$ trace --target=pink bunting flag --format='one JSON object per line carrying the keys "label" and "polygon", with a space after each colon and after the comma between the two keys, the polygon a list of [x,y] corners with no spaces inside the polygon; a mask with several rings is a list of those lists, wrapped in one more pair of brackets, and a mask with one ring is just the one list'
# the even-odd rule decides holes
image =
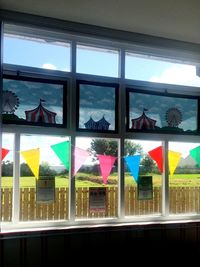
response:
{"label": "pink bunting flag", "polygon": [[109,176],[116,159],[117,158],[113,156],[101,155],[96,156],[98,157],[100,163],[100,167],[101,173],[103,179],[103,183],[106,184],[107,182],[108,176]]}
{"label": "pink bunting flag", "polygon": [[73,175],[74,177],[80,168],[82,166],[89,155],[89,152],[85,150],[81,149],[77,147],[75,147],[74,154],[75,160],[75,164],[73,172]]}
{"label": "pink bunting flag", "polygon": [[10,150],[3,148],[2,149],[1,160],[3,160],[9,152]]}
{"label": "pink bunting flag", "polygon": [[148,152],[151,157],[157,164],[157,166],[161,173],[163,172],[163,151],[162,146],[160,146]]}

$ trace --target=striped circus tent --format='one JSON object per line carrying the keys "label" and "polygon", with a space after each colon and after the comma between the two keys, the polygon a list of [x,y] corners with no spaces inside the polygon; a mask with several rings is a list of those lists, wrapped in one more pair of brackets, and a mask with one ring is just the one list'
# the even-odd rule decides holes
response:
{"label": "striped circus tent", "polygon": [[31,122],[37,122],[48,123],[55,124],[56,122],[55,118],[57,114],[46,109],[41,103],[46,101],[40,99],[40,101],[39,106],[32,110],[29,110],[25,111],[26,119],[26,121]]}
{"label": "striped circus tent", "polygon": [[144,111],[143,111],[142,115],[139,117],[131,120],[132,122],[132,127],[130,128],[135,129],[153,129],[155,128],[156,120],[152,119],[147,116],[146,115]]}

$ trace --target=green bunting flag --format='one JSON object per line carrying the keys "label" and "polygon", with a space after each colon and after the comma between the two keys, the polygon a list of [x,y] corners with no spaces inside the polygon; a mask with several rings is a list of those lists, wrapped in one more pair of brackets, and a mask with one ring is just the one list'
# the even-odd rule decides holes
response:
{"label": "green bunting flag", "polygon": [[199,168],[200,166],[200,146],[197,147],[189,151],[190,152],[190,156],[195,160],[196,160],[196,163],[197,161]]}
{"label": "green bunting flag", "polygon": [[51,146],[51,147],[54,152],[64,165],[67,170],[69,170],[69,159],[70,147],[70,143],[69,141],[65,141],[60,143],[52,145]]}

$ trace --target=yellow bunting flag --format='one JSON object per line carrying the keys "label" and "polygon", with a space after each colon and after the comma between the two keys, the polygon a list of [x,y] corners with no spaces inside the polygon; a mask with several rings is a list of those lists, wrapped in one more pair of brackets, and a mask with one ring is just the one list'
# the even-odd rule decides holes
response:
{"label": "yellow bunting flag", "polygon": [[39,179],[39,170],[40,154],[40,149],[38,148],[36,149],[34,149],[23,151],[20,152],[26,162],[36,178]]}
{"label": "yellow bunting flag", "polygon": [[181,157],[181,153],[168,150],[170,151],[168,151],[168,155],[169,169],[170,175],[173,175],[176,168],[178,164]]}

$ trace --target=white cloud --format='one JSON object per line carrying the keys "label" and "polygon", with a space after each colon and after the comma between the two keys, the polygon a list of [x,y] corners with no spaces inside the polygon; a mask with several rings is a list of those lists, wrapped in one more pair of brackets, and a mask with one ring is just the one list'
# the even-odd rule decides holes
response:
{"label": "white cloud", "polygon": [[192,86],[200,86],[200,79],[197,75],[196,77],[196,70],[195,66],[187,65],[179,65],[181,66],[176,65],[166,70],[159,76],[152,76],[149,81],[154,82],[166,83],[170,84],[174,84]]}
{"label": "white cloud", "polygon": [[58,69],[56,67],[56,66],[50,63],[44,63],[42,66],[42,68],[54,70]]}

